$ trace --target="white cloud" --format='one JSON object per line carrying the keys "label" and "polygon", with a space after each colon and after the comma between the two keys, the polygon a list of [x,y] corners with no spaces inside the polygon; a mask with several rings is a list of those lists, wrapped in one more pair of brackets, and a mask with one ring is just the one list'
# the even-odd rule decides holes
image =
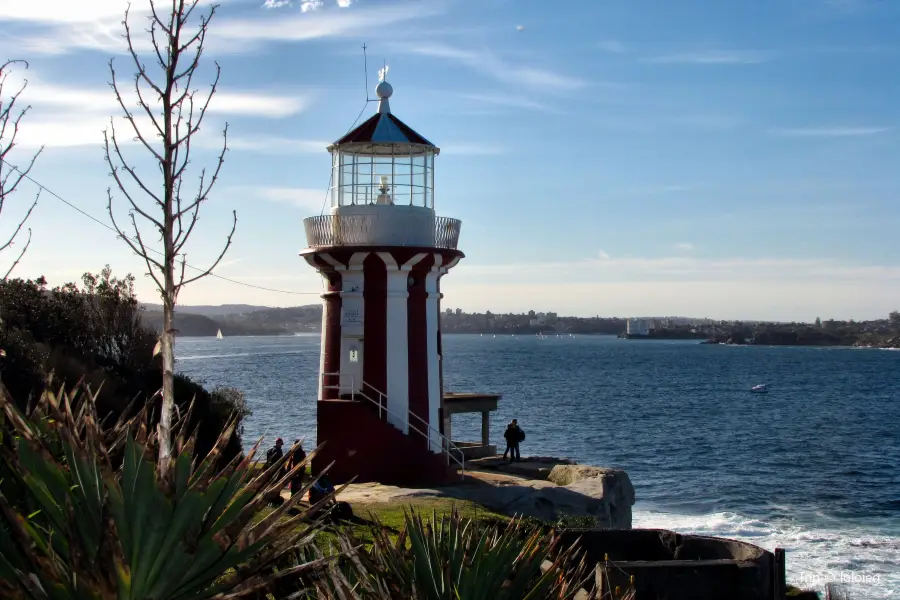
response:
{"label": "white cloud", "polygon": [[825,127],[785,128],[769,130],[772,134],[795,137],[848,137],[869,136],[882,134],[891,131],[891,127],[865,126],[827,126]]}
{"label": "white cloud", "polygon": [[470,93],[456,94],[461,98],[487,104],[509,107],[520,108],[539,111],[556,112],[553,108],[537,101],[519,94],[488,93],[486,94]]}
{"label": "white cloud", "polygon": [[375,30],[404,22],[416,20],[440,14],[445,10],[446,3],[441,0],[430,0],[426,2],[405,2],[386,4],[349,11],[321,11],[311,10],[305,13],[280,13],[277,17],[271,16],[248,18],[222,18],[216,25],[209,39],[217,41],[216,51],[229,52],[244,51],[266,41],[283,41],[290,42],[368,34]]}
{"label": "white cloud", "polygon": [[565,262],[522,263],[468,266],[470,276],[489,280],[502,277],[509,283],[532,281],[546,283],[564,281],[654,281],[669,280],[692,281],[736,281],[763,280],[772,281],[835,280],[852,281],[870,279],[893,280],[900,284],[900,265],[860,265],[823,259],[765,258],[746,258],[740,257],[718,258],[689,257],[684,255],[655,257],[614,257],[601,251],[597,257]]}
{"label": "white cloud", "polygon": [[249,189],[250,194],[256,194],[263,199],[268,201],[289,204],[301,208],[310,213],[320,213],[325,205],[326,199],[326,190],[320,189],[285,187],[254,187]]}
{"label": "white cloud", "polygon": [[451,143],[440,144],[441,154],[456,155],[462,155],[485,156],[498,155],[506,153],[508,149],[504,146],[487,143]]}
{"label": "white cloud", "polygon": [[232,150],[242,150],[268,154],[301,153],[324,153],[326,148],[331,142],[319,140],[311,140],[254,135],[250,137],[244,137],[238,134],[233,136],[229,135],[228,147]]}
{"label": "white cloud", "polygon": [[770,53],[756,50],[709,50],[697,52],[668,54],[645,58],[642,62],[662,64],[684,64],[707,65],[746,64],[755,64],[767,62],[773,57]]}
{"label": "white cloud", "polygon": [[[12,78],[31,77],[21,99],[33,107],[17,141],[24,147],[33,148],[44,146],[51,148],[102,145],[102,131],[109,126],[110,117],[114,116],[122,134],[119,141],[130,144],[132,135],[124,135],[127,125],[121,118],[121,109],[112,91],[107,88],[93,88],[53,84],[42,80],[30,72],[13,72]],[[217,115],[231,115],[282,118],[302,112],[309,104],[309,96],[304,94],[290,95],[236,91],[223,91],[216,94],[209,107],[210,119]],[[205,137],[215,131],[215,147],[221,144],[220,132],[221,124],[209,120],[197,140],[200,146],[209,146]],[[142,131],[151,132],[153,126],[140,110],[135,110],[135,116]],[[132,95],[126,92],[125,101],[134,105]],[[18,84],[21,80],[11,79],[10,85]],[[128,90],[127,84],[122,88]]]}
{"label": "white cloud", "polygon": [[353,0],[337,0],[337,4],[339,8],[346,8],[350,7],[353,2]]}
{"label": "white cloud", "polygon": [[523,25],[516,25],[516,31],[518,31],[520,32],[525,30],[525,26]]}
{"label": "white cloud", "polygon": [[[112,19],[121,19],[127,6],[126,2],[122,0],[87,0],[76,2],[69,0],[42,0],[38,1],[6,0],[0,0],[0,21],[23,21],[47,23],[92,23],[99,20]],[[132,14],[149,11],[149,0],[137,0],[132,3]]]}
{"label": "white cloud", "polygon": [[[388,26],[440,14],[446,9],[446,0],[437,0],[396,2],[350,11],[336,11],[314,10],[323,5],[323,0],[302,0],[299,11],[281,12],[262,11],[248,16],[230,16],[231,5],[238,3],[226,0],[225,6],[219,11],[207,42],[207,52],[216,54],[244,52],[255,48],[265,41],[302,41],[327,37],[360,35]],[[32,25],[26,34],[19,34],[15,41],[21,51],[31,54],[60,54],[79,49],[91,49],[106,52],[125,52],[121,22],[127,3],[123,0],[87,0],[83,2],[71,2],[67,0],[0,0],[0,22],[18,20]],[[131,9],[131,21],[137,34],[135,43],[139,51],[150,50],[148,37],[143,31],[142,19],[149,10],[149,0],[136,0]],[[266,0],[261,6],[271,9],[289,5],[289,0]],[[347,0],[340,0],[337,6],[345,8],[352,4]],[[201,0],[203,4],[210,4],[214,0]]]}
{"label": "white cloud", "polygon": [[[306,109],[310,103],[310,98],[307,94],[283,95],[265,93],[232,91],[218,91],[210,103],[208,112],[229,115],[248,115],[272,118],[281,118],[297,114]],[[121,109],[112,91],[107,88],[95,88],[73,87],[47,83],[32,78],[23,97],[31,104],[37,106],[41,105],[66,108],[81,111],[113,113]],[[126,95],[132,94],[128,83],[121,79],[122,87]],[[201,94],[196,97],[195,104],[207,96]]]}
{"label": "white cloud", "polygon": [[[896,307],[896,299],[900,292],[900,265],[859,264],[823,259],[765,258],[706,258],[681,255],[654,257],[615,257],[601,251],[595,257],[572,261],[501,264],[476,264],[467,260],[452,272],[452,277],[442,287],[446,306],[458,306],[466,310],[518,311],[551,310],[561,314],[588,315],[680,314],[699,317],[784,319],[843,318],[872,318],[885,315]],[[558,293],[562,285],[567,293]]]}
{"label": "white cloud", "polygon": [[617,281],[565,282],[565,293],[560,294],[560,285],[537,282],[508,283],[503,281],[492,281],[488,290],[484,281],[473,281],[469,275],[470,266],[464,260],[442,283],[443,306],[461,308],[466,311],[525,312],[529,310],[558,312],[563,315],[592,316],[618,316],[675,314],[700,318],[735,319],[794,320],[811,321],[817,317],[843,319],[882,318],[896,307],[896,299],[900,293],[900,284],[896,281],[880,281],[874,278],[848,285],[842,282],[834,283],[825,279],[799,282],[755,280],[726,282],[718,281],[659,281],[623,282]]}
{"label": "white cloud", "polygon": [[598,47],[603,50],[610,53],[621,54],[626,53],[626,47],[621,42],[613,40],[606,40],[598,43]]}
{"label": "white cloud", "polygon": [[398,51],[455,61],[505,83],[551,92],[556,91],[569,92],[583,89],[587,84],[584,80],[540,67],[513,64],[487,49],[475,51],[436,42],[420,42],[418,43],[401,43],[394,45]]}

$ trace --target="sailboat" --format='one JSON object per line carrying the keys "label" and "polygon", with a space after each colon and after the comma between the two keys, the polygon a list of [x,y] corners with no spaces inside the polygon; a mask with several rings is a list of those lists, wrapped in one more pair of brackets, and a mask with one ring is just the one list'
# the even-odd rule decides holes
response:
{"label": "sailboat", "polygon": [[221,330],[220,328],[217,332],[216,338],[219,339],[223,339],[223,335]]}

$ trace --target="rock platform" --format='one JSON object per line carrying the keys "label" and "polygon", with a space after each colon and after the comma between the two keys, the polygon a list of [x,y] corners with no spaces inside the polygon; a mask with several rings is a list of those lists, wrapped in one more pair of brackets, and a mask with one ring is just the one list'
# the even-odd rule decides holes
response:
{"label": "rock platform", "polygon": [[472,501],[495,512],[509,516],[524,515],[551,521],[567,516],[595,518],[599,526],[611,529],[630,529],[632,524],[631,508],[635,500],[634,489],[626,472],[618,469],[578,465],[569,460],[545,457],[523,458],[521,462],[509,463],[497,456],[468,462],[464,480],[458,484],[429,488],[404,488],[373,483],[351,484],[337,498],[363,510],[368,503],[398,502],[426,498],[445,498]]}

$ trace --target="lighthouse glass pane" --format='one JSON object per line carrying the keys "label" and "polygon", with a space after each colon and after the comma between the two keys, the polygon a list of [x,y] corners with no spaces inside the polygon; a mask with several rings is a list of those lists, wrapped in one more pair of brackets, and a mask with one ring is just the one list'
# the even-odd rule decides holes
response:
{"label": "lighthouse glass pane", "polygon": [[348,205],[355,204],[354,189],[353,185],[354,177],[354,165],[352,156],[344,156],[340,179],[341,180],[342,200],[342,205]]}
{"label": "lighthouse glass pane", "polygon": [[333,180],[331,190],[332,206],[363,205],[380,204],[384,205],[397,204],[433,208],[434,158],[433,152],[405,145],[395,145],[393,154],[382,151],[362,152],[338,151],[333,154]]}

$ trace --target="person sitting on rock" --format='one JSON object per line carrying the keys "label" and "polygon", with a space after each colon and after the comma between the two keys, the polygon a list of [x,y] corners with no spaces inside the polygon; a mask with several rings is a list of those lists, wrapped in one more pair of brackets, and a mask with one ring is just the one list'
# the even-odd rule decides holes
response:
{"label": "person sitting on rock", "polygon": [[507,445],[506,449],[503,455],[505,461],[508,452],[510,462],[521,460],[519,445],[525,438],[525,433],[518,425],[517,420],[513,419],[508,425],[504,435]]}

